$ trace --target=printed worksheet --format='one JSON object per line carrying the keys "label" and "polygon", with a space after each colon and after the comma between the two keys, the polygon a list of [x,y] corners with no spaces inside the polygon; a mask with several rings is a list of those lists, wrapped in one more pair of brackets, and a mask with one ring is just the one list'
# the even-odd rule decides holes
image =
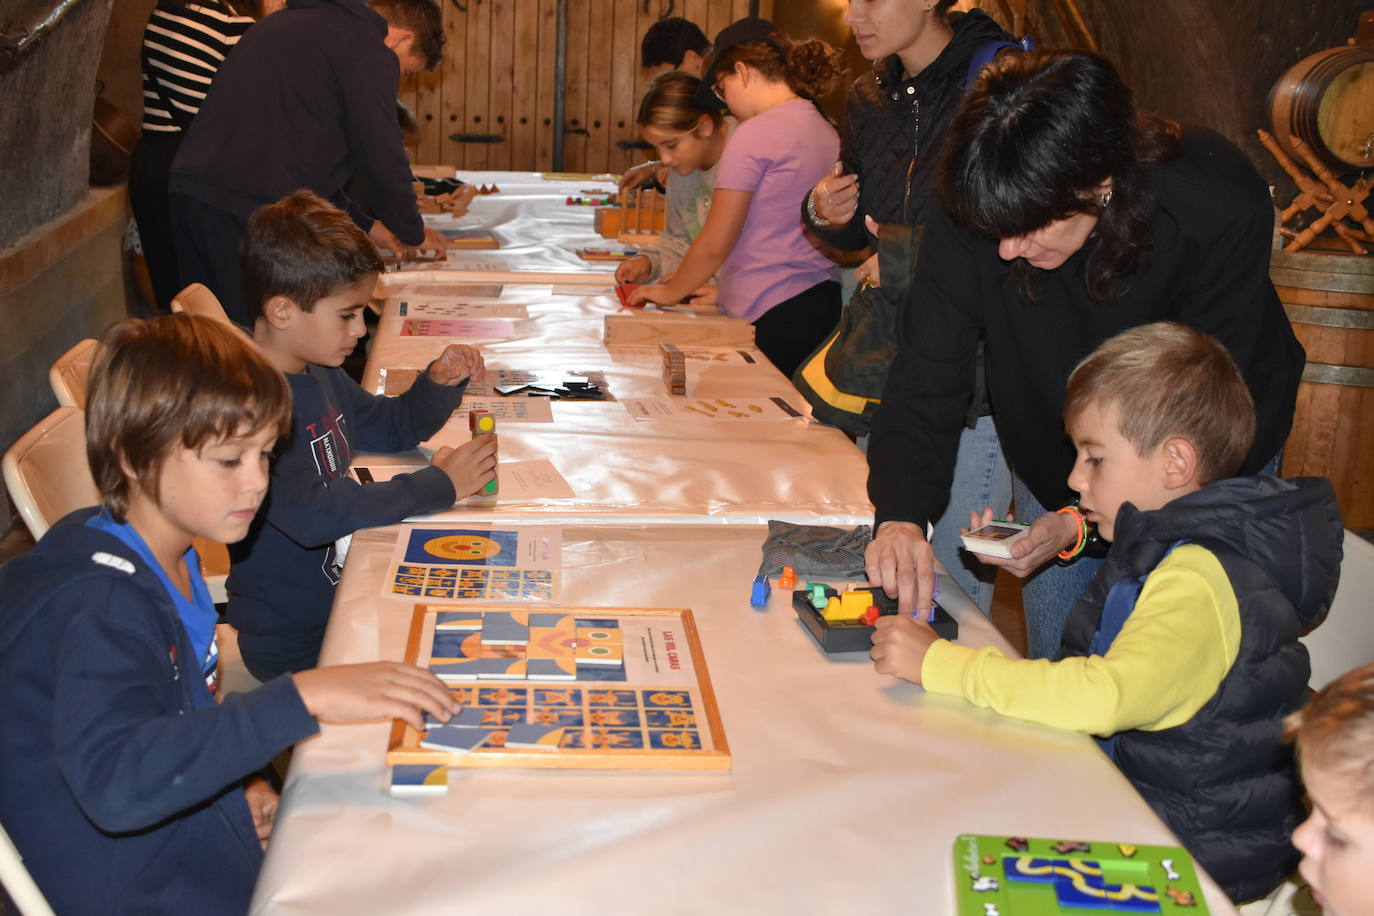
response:
{"label": "printed worksheet", "polygon": [[405,525],[398,536],[389,572],[382,587],[382,596],[457,602],[515,602],[556,603],[561,573],[561,534],[559,529],[494,528],[483,525],[443,526],[444,525]]}
{"label": "printed worksheet", "polygon": [[529,317],[527,306],[519,303],[497,302],[471,302],[452,299],[428,300],[407,300],[400,301],[398,312],[400,317],[412,319],[446,319],[450,320],[477,319],[523,319]]}
{"label": "printed worksheet", "polygon": [[784,398],[774,397],[766,399],[716,398],[697,398],[689,396],[677,398],[628,398],[620,401],[635,420],[782,420],[804,418],[804,414]]}
{"label": "printed worksheet", "polygon": [[408,319],[403,322],[400,336],[420,337],[511,339],[515,337],[514,322],[508,319],[496,318],[484,318],[471,320],[437,319]]}

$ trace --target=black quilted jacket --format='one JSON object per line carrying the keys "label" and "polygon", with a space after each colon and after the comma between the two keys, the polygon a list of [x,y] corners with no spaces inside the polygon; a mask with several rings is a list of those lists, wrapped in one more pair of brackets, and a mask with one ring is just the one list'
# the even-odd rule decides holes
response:
{"label": "black quilted jacket", "polygon": [[937,162],[945,130],[966,89],[969,64],[975,51],[986,43],[1011,39],[987,14],[975,9],[965,14],[951,14],[954,37],[938,57],[918,75],[903,81],[901,62],[894,54],[875,63],[873,69],[855,80],[846,98],[846,122],[842,140],[842,157],[846,170],[857,175],[861,183],[860,204],[849,224],[822,229],[807,220],[807,225],[828,243],[848,252],[865,247],[869,242],[864,225],[865,214],[882,224],[915,225],[924,221],[926,209],[933,198]]}

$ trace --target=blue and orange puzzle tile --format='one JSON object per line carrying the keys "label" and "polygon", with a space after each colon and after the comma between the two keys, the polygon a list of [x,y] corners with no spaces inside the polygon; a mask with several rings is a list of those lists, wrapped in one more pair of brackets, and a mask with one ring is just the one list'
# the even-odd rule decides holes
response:
{"label": "blue and orange puzzle tile", "polygon": [[649,747],[654,749],[677,750],[696,750],[702,748],[698,733],[694,730],[666,730],[648,729]]}

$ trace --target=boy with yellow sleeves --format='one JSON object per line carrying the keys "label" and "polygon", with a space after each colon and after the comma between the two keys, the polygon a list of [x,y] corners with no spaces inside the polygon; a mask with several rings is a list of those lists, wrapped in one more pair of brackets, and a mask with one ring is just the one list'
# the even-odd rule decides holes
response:
{"label": "boy with yellow sleeves", "polygon": [[1323,479],[1233,478],[1254,438],[1254,404],[1234,363],[1221,343],[1193,328],[1164,321],[1131,329],[1105,342],[1071,374],[1065,401],[1065,424],[1078,453],[1068,484],[1080,494],[1081,524],[1095,523],[1112,548],[1106,562],[1069,614],[1057,661],[1008,659],[994,648],[973,649],[937,638],[924,623],[900,616],[879,619],[872,652],[877,670],[1012,716],[1098,736],[1103,748],[1217,883],[1237,902],[1262,896],[1292,871],[1297,858],[1288,838],[1303,816],[1300,787],[1282,737],[1283,717],[1302,706],[1311,667],[1298,635],[1322,619],[1336,590],[1343,532],[1330,484]]}

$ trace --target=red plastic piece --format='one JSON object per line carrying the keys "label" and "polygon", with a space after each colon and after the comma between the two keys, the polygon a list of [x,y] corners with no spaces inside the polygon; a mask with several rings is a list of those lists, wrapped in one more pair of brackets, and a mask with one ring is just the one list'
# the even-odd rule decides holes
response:
{"label": "red plastic piece", "polygon": [[870,606],[860,618],[864,625],[869,626],[873,626],[880,615],[879,610],[876,606]]}
{"label": "red plastic piece", "polygon": [[646,305],[645,301],[632,304],[630,300],[631,296],[640,284],[636,283],[627,283],[623,284],[619,284],[614,288],[622,306],[626,308],[642,308]]}

